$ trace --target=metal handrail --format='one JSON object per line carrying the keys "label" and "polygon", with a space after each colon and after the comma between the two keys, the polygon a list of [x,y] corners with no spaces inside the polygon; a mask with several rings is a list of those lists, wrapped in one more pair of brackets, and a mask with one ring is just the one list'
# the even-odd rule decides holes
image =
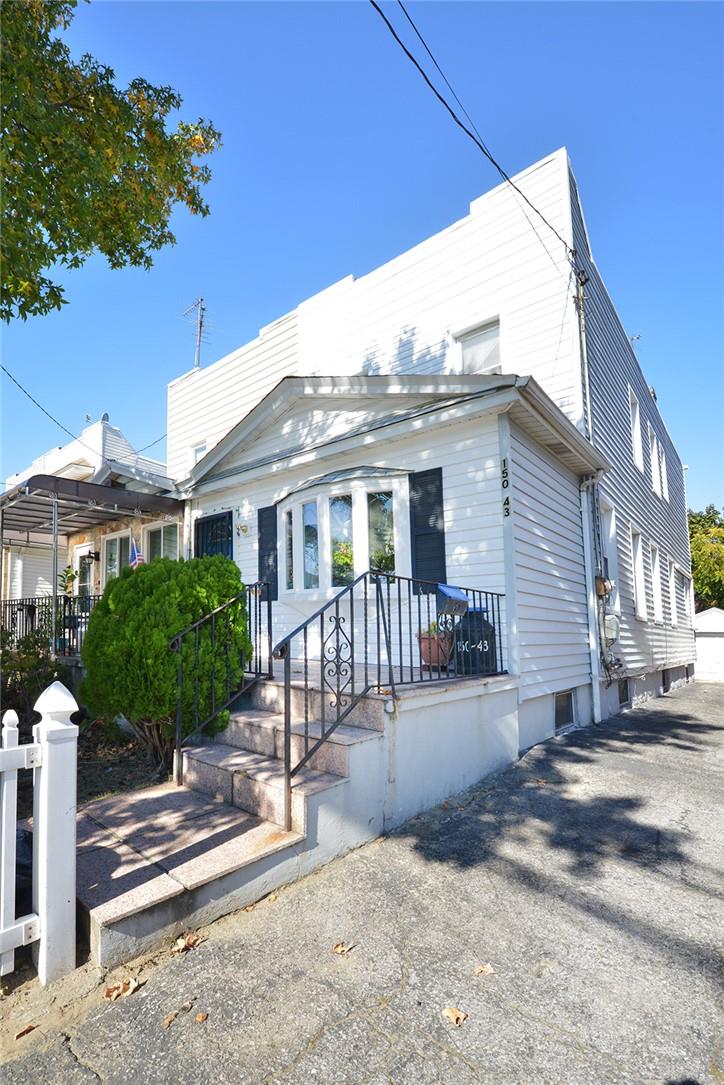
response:
{"label": "metal handrail", "polygon": [[[242,592],[238,593],[177,633],[169,642],[169,650],[177,654],[176,682],[177,690],[175,721],[175,765],[174,774],[177,785],[183,783],[182,747],[198,735],[248,688],[263,677],[272,677],[272,604],[270,586],[266,581],[261,581],[246,586]],[[245,606],[252,651],[249,659],[240,657],[241,669],[237,680],[231,681],[234,666],[230,660],[231,620],[232,608],[240,604]],[[193,727],[187,734],[183,735],[184,682],[183,643],[193,634],[193,668],[191,677],[193,701]],[[203,628],[208,628],[212,656],[210,690],[210,702],[203,707],[200,702],[199,650]],[[216,672],[217,624],[222,624],[224,671],[222,677],[224,697],[217,701],[217,676]],[[225,621],[218,623],[219,615],[225,615]]]}
{"label": "metal handrail", "polygon": [[[468,616],[455,618],[440,608],[439,582],[372,570],[357,576],[276,644],[272,653],[284,663],[284,825],[291,830],[292,779],[371,690],[387,690],[395,700],[398,682],[453,681],[504,673],[501,616],[501,594],[468,588],[456,588],[467,596]],[[297,656],[301,665],[301,680],[296,682],[296,697],[303,697],[303,755],[292,765],[292,662],[294,641],[299,644]],[[309,689],[310,640],[319,628],[318,658],[310,661],[320,668],[319,691]],[[321,737],[310,739],[310,692],[318,695]],[[370,604],[374,607],[372,622],[369,615]],[[342,611],[349,607],[349,620]]]}

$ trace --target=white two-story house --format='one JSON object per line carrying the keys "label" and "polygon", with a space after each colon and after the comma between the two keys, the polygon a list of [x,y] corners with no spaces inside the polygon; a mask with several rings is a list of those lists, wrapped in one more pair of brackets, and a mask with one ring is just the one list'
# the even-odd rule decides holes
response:
{"label": "white two-story house", "polygon": [[226,552],[238,562],[246,580],[272,579],[275,599],[274,636],[282,636],[385,553],[397,574],[501,593],[504,601],[505,670],[518,677],[520,748],[568,723],[601,718],[688,677],[694,657],[690,568],[683,468],[650,389],[595,265],[568,156],[563,148],[514,177],[515,184],[563,238],[564,246],[507,183],[473,201],[468,215],[367,275],[342,279],[264,328],[256,339],[206,368],[190,370],[168,388],[168,473],[187,497],[184,553]]}

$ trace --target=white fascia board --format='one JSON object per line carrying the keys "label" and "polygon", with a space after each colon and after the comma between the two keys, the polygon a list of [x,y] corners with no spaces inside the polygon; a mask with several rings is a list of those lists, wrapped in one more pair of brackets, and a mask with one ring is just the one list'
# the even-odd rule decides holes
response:
{"label": "white fascia board", "polygon": [[226,474],[214,476],[191,487],[186,492],[187,499],[236,487],[241,481],[258,477],[270,471],[274,474],[309,463],[314,465],[318,475],[320,462],[356,449],[373,448],[380,438],[380,432],[394,427],[396,438],[431,430],[438,431],[441,427],[485,413],[497,413],[508,408],[517,397],[515,387],[509,386],[491,394],[473,393],[460,402],[443,402],[424,405],[404,418],[385,416],[352,434],[338,436],[329,441],[299,449],[287,450],[231,470]]}
{"label": "white fascia board", "polygon": [[580,460],[581,474],[590,473],[600,473],[610,470],[612,465],[581,433],[561,410],[552,401],[532,377],[518,378],[517,386],[521,401],[529,412],[534,415]]}
{"label": "white fascia board", "polygon": [[446,401],[455,396],[465,396],[515,384],[516,377],[512,375],[461,375],[455,376],[403,375],[384,376],[306,377],[286,376],[199,461],[187,478],[178,484],[180,489],[196,486],[231,452],[252,441],[254,436],[294,401],[307,397],[321,397],[328,398],[357,396],[364,398],[431,395]]}

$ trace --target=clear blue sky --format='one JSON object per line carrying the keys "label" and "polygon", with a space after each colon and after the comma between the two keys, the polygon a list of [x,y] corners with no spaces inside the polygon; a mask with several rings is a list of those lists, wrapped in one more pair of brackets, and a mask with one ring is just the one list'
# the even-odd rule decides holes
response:
{"label": "clear blue sky", "polygon": [[[69,304],[60,312],[3,330],[4,363],[73,432],[106,409],[138,448],[165,432],[165,384],[192,365],[193,333],[180,314],[201,293],[213,323],[206,364],[256,335],[258,328],[345,274],[362,274],[465,214],[470,200],[497,183],[495,172],[445,115],[366,3],[135,3],[96,1],[78,9],[67,39],[76,55],[86,50],[113,67],[121,84],[138,75],[176,87],[184,97],[183,117],[209,117],[223,133],[224,147],[211,160],[214,178],[207,191],[213,214],[202,221],[180,211],[173,217],[179,244],[159,254],[153,271],[110,271],[99,258],[64,276]],[[724,334],[723,5],[711,3],[445,3],[411,3],[409,8],[484,137],[509,172],[516,172],[561,145],[568,146],[581,192],[595,256],[629,334],[639,334],[638,355],[689,472],[690,505],[724,501],[722,461]],[[3,477],[66,438],[4,379],[3,384]]]}

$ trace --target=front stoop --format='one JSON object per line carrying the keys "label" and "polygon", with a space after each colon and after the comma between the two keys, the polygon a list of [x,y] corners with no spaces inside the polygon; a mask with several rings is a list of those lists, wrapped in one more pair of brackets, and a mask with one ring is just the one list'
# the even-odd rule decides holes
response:
{"label": "front stoop", "polygon": [[260,898],[278,883],[273,876],[280,857],[296,856],[305,839],[299,832],[287,833],[278,825],[171,783],[90,803],[78,810],[77,893],[80,916],[87,929],[92,960],[109,968],[157,946],[164,938],[193,925],[208,921]]}

